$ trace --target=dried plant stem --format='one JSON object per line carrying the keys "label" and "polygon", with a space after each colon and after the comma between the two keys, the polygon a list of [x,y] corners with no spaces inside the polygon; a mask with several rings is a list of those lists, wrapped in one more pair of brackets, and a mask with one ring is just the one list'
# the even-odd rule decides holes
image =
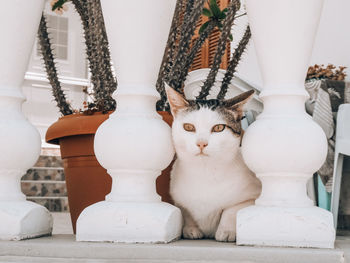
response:
{"label": "dried plant stem", "polygon": [[113,75],[111,64],[111,60],[108,40],[106,31],[104,21],[100,0],[91,0],[91,6],[92,16],[96,17],[96,25],[93,29],[97,39],[96,43],[98,52],[98,61],[100,68],[100,78],[103,84],[102,89],[102,94],[101,99],[113,100],[112,97],[113,92],[116,90],[117,84],[116,78]]}
{"label": "dried plant stem", "polygon": [[54,57],[52,52],[51,45],[47,29],[46,21],[44,15],[42,15],[39,27],[38,35],[40,46],[41,52],[43,57],[47,75],[47,77],[52,87],[52,92],[58,107],[60,111],[63,115],[68,115],[73,113],[72,107],[67,101],[58,78]]}
{"label": "dried plant stem", "polygon": [[180,90],[183,94],[183,86],[191,66],[196,55],[204,43],[206,39],[210,36],[215,27],[215,23],[213,20],[213,22],[208,24],[208,25],[205,29],[200,35],[198,39],[194,42],[188,55],[186,61],[184,68],[182,70],[181,74],[179,78],[179,86],[181,86],[181,90]]}
{"label": "dried plant stem", "polygon": [[89,63],[89,67],[91,72],[91,80],[94,87],[94,93],[95,103],[98,110],[105,111],[114,110],[116,106],[112,96],[117,86],[116,78],[113,75],[111,65],[111,61],[107,36],[104,23],[100,0],[72,0],[73,3],[79,15],[80,15],[84,30],[84,35],[86,46],[86,52]]}
{"label": "dried plant stem", "polygon": [[[167,78],[167,80],[172,88],[180,92],[182,88],[180,79],[181,73],[185,65],[186,61],[186,57],[189,51],[191,43],[192,38],[194,34],[197,22],[201,15],[203,8],[205,0],[195,0],[193,6],[192,10],[187,10],[185,14],[183,23],[181,29],[181,37],[179,45],[173,65],[173,66]],[[187,12],[191,11],[191,13]]]}
{"label": "dried plant stem", "polygon": [[78,14],[80,15],[84,31],[84,35],[86,47],[86,52],[89,63],[89,67],[92,74],[91,79],[91,81],[94,86],[95,87],[99,86],[99,82],[96,66],[97,64],[95,60],[97,58],[91,54],[93,54],[93,48],[92,44],[91,33],[90,34],[88,33],[89,29],[89,22],[87,7],[87,1],[76,0],[72,0],[73,3]]}
{"label": "dried plant stem", "polygon": [[190,21],[191,23],[190,19],[185,19],[189,17],[190,17],[192,13],[195,6],[195,1],[198,1],[196,0],[185,0],[184,6],[184,12],[183,21],[180,32],[182,39],[186,34],[186,29],[188,28]]}
{"label": "dried plant stem", "polygon": [[172,21],[171,27],[169,33],[167,44],[165,49],[163,57],[156,84],[156,90],[160,93],[161,99],[157,103],[157,110],[165,110],[166,106],[165,104],[167,100],[167,96],[165,91],[164,80],[165,75],[170,71],[172,61],[178,47],[177,43],[179,38],[180,32],[180,16],[184,6],[187,0],[177,0],[177,1]]}
{"label": "dried plant stem", "polygon": [[233,0],[229,5],[226,17],[224,21],[222,32],[218,44],[211,68],[206,80],[203,85],[201,89],[200,94],[196,98],[201,100],[206,99],[212,86],[214,85],[217,73],[220,67],[221,61],[223,56],[226,49],[227,43],[235,17],[236,12],[240,9],[240,0]]}
{"label": "dried plant stem", "polygon": [[248,25],[243,36],[234,52],[230,61],[221,86],[219,94],[217,95],[217,99],[222,100],[225,98],[228,89],[228,85],[229,85],[233,77],[242,55],[246,49],[247,46],[251,37],[251,33],[249,25]]}

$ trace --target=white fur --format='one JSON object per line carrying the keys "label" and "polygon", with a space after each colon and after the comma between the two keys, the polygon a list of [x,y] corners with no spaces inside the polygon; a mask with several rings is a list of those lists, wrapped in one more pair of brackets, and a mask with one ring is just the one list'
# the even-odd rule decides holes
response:
{"label": "white fur", "polygon": [[[177,155],[171,174],[170,193],[176,205],[187,210],[194,220],[198,228],[188,223],[188,218],[184,215],[185,223],[183,233],[185,237],[192,238],[208,237],[223,241],[235,241],[235,219],[237,207],[250,205],[259,196],[261,189],[260,181],[255,176],[247,167],[243,161],[240,150],[240,138],[234,135],[232,131],[228,128],[218,133],[211,133],[213,125],[226,123],[222,117],[215,111],[205,108],[187,113],[181,112],[176,114],[172,129],[173,139]],[[186,132],[183,127],[184,122],[195,125],[196,132]],[[209,145],[202,150],[205,155],[199,155],[200,149],[197,145],[197,141],[205,141]],[[226,210],[225,219],[221,218],[221,213]]]}

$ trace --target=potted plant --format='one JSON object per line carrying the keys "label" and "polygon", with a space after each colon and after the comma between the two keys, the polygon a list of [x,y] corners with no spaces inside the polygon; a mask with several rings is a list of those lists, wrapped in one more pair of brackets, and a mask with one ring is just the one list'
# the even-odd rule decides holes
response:
{"label": "potted plant", "polygon": [[[89,95],[92,100],[85,103],[83,111],[74,110],[67,100],[59,82],[53,54],[51,48],[45,17],[42,16],[38,33],[40,45],[48,78],[52,87],[53,96],[63,117],[49,127],[46,136],[47,143],[59,144],[64,165],[69,205],[73,228],[75,233],[75,223],[81,211],[88,205],[104,199],[105,195],[111,190],[111,180],[106,171],[100,166],[95,157],[93,147],[94,135],[100,124],[108,118],[110,112],[114,111],[116,106],[112,94],[118,85],[112,70],[107,37],[99,1],[93,0],[86,1],[72,0],[73,5],[80,16],[84,30],[87,57],[91,74],[91,81],[93,85],[93,90]],[[66,0],[51,0],[52,10],[61,13],[66,9]]]}

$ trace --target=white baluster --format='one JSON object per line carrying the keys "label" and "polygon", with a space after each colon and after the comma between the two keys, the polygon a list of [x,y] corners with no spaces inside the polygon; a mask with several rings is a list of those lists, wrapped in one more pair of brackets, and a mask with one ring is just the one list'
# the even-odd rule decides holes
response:
{"label": "white baluster", "polygon": [[304,88],[304,82],[316,32],[318,26],[323,4],[323,0],[247,0],[247,11],[258,58],[264,82],[263,90],[260,96],[264,104],[264,110],[256,122],[251,125],[245,135],[242,147],[243,156],[247,164],[256,174],[262,182],[263,187],[261,197],[255,201],[257,205],[243,209],[238,213],[237,232],[237,244],[256,245],[333,248],[335,236],[332,216],[330,212],[314,206],[311,200],[307,197],[306,188],[306,182],[318,170],[325,160],[327,151],[327,143],[325,135],[320,127],[309,117],[305,111],[304,103],[308,96]]}
{"label": "white baluster", "polygon": [[169,204],[161,202],[160,198],[156,192],[155,181],[160,174],[170,163],[174,155],[170,128],[155,111],[155,105],[159,96],[155,89],[156,80],[166,42],[175,5],[175,0],[138,0],[134,1],[124,0],[101,0],[103,11],[113,59],[119,83],[115,96],[118,106],[116,111],[99,128],[96,134],[94,146],[96,157],[103,167],[107,169],[113,180],[111,193],[106,196],[106,201],[100,202],[86,208],[81,214],[77,222],[77,241],[141,242],[169,242],[179,237],[181,233],[181,213],[179,209]]}
{"label": "white baluster", "polygon": [[2,37],[0,45],[0,157],[0,239],[7,240],[17,240],[51,234],[52,228],[52,217],[46,208],[26,200],[24,195],[21,191],[20,180],[27,170],[34,165],[40,154],[41,146],[41,140],[38,131],[27,121],[22,112],[21,105],[25,99],[22,93],[21,88],[38,28],[45,0],[12,0],[3,2],[1,7],[3,11],[0,17],[0,26]]}

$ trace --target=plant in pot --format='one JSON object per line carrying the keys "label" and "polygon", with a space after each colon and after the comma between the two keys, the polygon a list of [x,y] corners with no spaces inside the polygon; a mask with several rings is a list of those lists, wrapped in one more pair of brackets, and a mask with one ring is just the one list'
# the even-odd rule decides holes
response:
{"label": "plant in pot", "polygon": [[[110,113],[115,110],[116,104],[111,95],[116,90],[117,82],[112,70],[107,37],[100,4],[98,0],[83,1],[79,0],[71,0],[72,4],[80,16],[83,25],[86,48],[86,54],[89,64],[93,89],[89,94],[91,101],[84,104],[84,110],[74,110],[66,98],[60,83],[52,50],[45,17],[43,13],[38,32],[40,47],[49,81],[52,87],[52,92],[60,112],[64,116],[49,127],[46,136],[47,143],[59,144],[63,161],[65,173],[69,204],[73,228],[75,233],[75,223],[81,211],[87,206],[103,199],[111,190],[111,180],[106,171],[100,166],[95,157],[93,148],[94,134],[101,123],[107,119]],[[51,4],[54,11],[61,14],[66,8],[66,0],[53,0]]]}

